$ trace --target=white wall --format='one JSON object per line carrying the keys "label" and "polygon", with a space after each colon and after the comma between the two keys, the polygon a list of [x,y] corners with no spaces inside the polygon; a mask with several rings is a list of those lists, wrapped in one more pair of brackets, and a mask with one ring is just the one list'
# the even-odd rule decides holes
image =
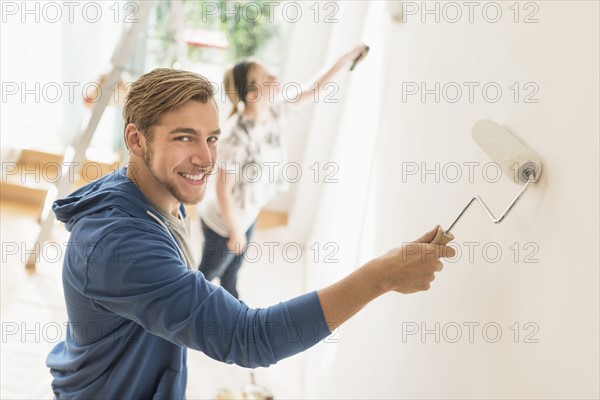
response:
{"label": "white wall", "polygon": [[[454,24],[428,16],[423,24],[420,13],[397,25],[383,18],[380,25],[388,32],[386,43],[370,43],[372,48],[388,52],[388,87],[383,108],[360,117],[381,119],[377,169],[370,202],[377,254],[414,238],[437,223],[448,226],[472,195],[480,194],[496,214],[502,212],[520,188],[506,178],[492,184],[493,168],[484,177],[482,166],[490,160],[471,138],[471,128],[478,119],[490,118],[505,126],[544,160],[543,178],[525,196],[503,223],[493,226],[478,205],[469,211],[453,231],[462,253],[440,273],[429,292],[407,296],[389,294],[377,300],[339,330],[336,343],[322,344],[310,352],[306,368],[306,397],[315,398],[599,398],[599,195],[599,6],[597,2],[540,1],[520,4],[520,22],[515,24],[510,2],[499,2],[503,15],[498,23],[488,23],[482,16],[483,1],[475,10],[473,24],[468,21],[468,10],[461,1],[462,20]],[[464,89],[462,98],[454,104],[443,97],[436,103],[430,94],[423,102],[417,95],[402,99],[402,87],[408,82],[426,83],[428,88],[456,81]],[[463,177],[453,184],[441,174],[439,184],[433,175],[402,175],[409,162],[432,169],[439,161],[441,173],[449,163],[461,164]],[[518,81],[524,95],[523,85],[531,81],[540,89],[533,97],[538,103],[515,102],[510,86]],[[495,104],[482,98],[481,87],[490,81],[498,84],[504,93]],[[434,330],[438,322],[441,336],[438,344],[433,334],[404,336],[412,326]],[[479,82],[471,103],[463,82]],[[524,24],[521,20],[536,8],[537,23]],[[479,162],[470,181],[464,162]],[[468,323],[475,323],[472,344],[469,339]],[[503,330],[500,339],[493,344],[496,326]],[[428,7],[443,7],[446,3],[428,2]],[[452,344],[458,326],[463,336]],[[503,252],[497,261],[494,247]],[[516,322],[520,334],[515,343]],[[487,337],[481,329],[487,323]],[[468,245],[475,249],[471,258]]]}

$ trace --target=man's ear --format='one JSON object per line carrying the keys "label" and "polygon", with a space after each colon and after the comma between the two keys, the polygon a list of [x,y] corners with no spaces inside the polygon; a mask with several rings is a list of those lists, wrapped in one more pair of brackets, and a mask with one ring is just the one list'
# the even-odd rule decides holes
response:
{"label": "man's ear", "polygon": [[140,132],[135,124],[130,123],[125,127],[124,138],[127,146],[132,153],[137,156],[143,158],[145,151],[145,138],[141,132]]}

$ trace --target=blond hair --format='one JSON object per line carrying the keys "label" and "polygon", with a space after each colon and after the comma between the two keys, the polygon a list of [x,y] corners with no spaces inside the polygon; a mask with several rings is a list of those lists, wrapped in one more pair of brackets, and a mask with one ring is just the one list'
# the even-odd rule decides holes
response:
{"label": "blond hair", "polygon": [[214,95],[214,89],[211,83],[204,77],[193,72],[164,68],[158,68],[139,77],[136,81],[132,83],[126,98],[123,113],[125,127],[131,123],[135,124],[140,132],[150,141],[152,137],[152,127],[158,123],[163,115],[176,109],[188,101],[192,100],[204,103],[208,102]]}

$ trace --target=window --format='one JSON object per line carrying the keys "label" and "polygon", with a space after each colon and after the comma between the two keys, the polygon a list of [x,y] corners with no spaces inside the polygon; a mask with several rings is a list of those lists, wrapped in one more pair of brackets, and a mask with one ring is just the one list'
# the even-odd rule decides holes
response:
{"label": "window", "polygon": [[[84,86],[95,82],[111,68],[110,60],[120,35],[126,27],[125,17],[131,17],[132,3],[127,1],[93,2],[89,6],[72,9],[55,2],[48,8],[42,2],[14,4],[28,9],[8,16],[2,24],[2,79],[3,89],[1,129],[3,147],[37,147],[47,151],[60,152],[80,134],[91,112],[84,104],[85,93]],[[277,70],[281,62],[284,27],[277,15],[271,15],[266,1],[206,1],[163,0],[155,2],[145,35],[141,35],[126,69],[125,80],[130,81],[155,67],[176,67],[188,69],[204,75],[219,85],[226,65],[241,57],[256,56]],[[119,106],[107,107],[92,141],[93,151],[106,154],[123,149],[121,111]]]}

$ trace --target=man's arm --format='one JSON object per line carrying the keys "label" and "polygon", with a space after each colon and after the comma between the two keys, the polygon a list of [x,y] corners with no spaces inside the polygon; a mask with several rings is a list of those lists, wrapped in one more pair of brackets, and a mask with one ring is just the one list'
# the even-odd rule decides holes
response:
{"label": "man's arm", "polygon": [[456,254],[453,248],[429,243],[435,236],[438,226],[414,242],[390,251],[383,256],[370,261],[340,281],[324,289],[317,291],[327,323],[334,326],[339,326],[355,314],[372,300],[389,291],[395,291],[406,294],[429,289],[431,281],[435,278],[434,272],[441,271],[442,265],[438,258],[445,257],[452,257]]}
{"label": "man's arm", "polygon": [[[87,255],[86,267],[68,273],[69,282],[96,306],[100,313],[115,314],[139,324],[149,332],[179,345],[199,350],[214,359],[247,367],[268,366],[282,359],[305,350],[319,342],[331,333],[329,326],[342,324],[375,297],[392,290],[408,293],[428,289],[434,272],[441,270],[440,255],[453,256],[453,248],[425,243],[435,236],[435,230],[421,238],[419,243],[410,243],[371,261],[344,279],[318,292],[312,292],[264,309],[252,309],[204,279],[203,275],[189,270],[180,258],[177,248],[160,226],[146,221],[124,220],[99,237],[91,254]],[[107,332],[111,332],[112,326],[101,326]]]}
{"label": "man's arm", "polygon": [[[305,350],[319,342],[330,334],[317,293],[311,292],[269,307],[252,309],[224,290],[208,282],[200,272],[188,270],[175,244],[157,223],[132,219],[124,219],[110,225],[110,230],[99,237],[87,259],[85,267],[81,267],[81,263],[72,263],[76,270],[67,272],[69,283],[91,303],[98,312],[91,315],[92,320],[105,335],[111,335],[116,328],[112,321],[116,315],[140,325],[148,332],[178,345],[200,350],[213,359],[252,368],[271,365],[282,359]],[[80,329],[88,325],[86,321],[78,320]]]}

